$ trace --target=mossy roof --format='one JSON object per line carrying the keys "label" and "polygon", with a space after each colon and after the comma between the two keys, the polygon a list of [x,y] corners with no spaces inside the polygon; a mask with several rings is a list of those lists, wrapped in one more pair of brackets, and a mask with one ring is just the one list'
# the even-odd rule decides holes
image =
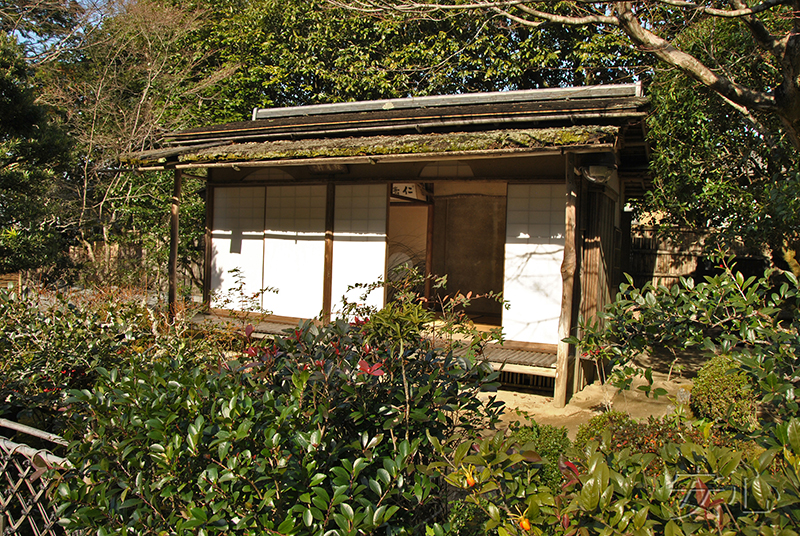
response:
{"label": "mossy roof", "polygon": [[534,153],[541,150],[571,147],[586,147],[614,144],[621,128],[617,126],[572,126],[532,129],[510,129],[468,132],[412,134],[265,141],[246,143],[210,144],[195,146],[176,147],[136,153],[124,159],[128,164],[140,167],[151,167],[170,164],[192,164],[227,163],[346,157],[400,155],[417,155],[441,153],[466,153],[509,152]]}

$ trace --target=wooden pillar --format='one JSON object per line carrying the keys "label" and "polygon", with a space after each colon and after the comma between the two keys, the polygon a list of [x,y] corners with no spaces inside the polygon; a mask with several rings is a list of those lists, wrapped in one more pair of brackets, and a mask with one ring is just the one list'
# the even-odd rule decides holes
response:
{"label": "wooden pillar", "polygon": [[214,188],[208,180],[206,185],[205,196],[205,207],[206,211],[205,218],[204,251],[204,264],[203,295],[204,307],[210,311],[211,305],[211,280],[212,276],[213,242],[212,232],[213,228],[214,202]]}
{"label": "wooden pillar", "polygon": [[427,207],[426,249],[425,270],[425,283],[424,296],[426,300],[426,307],[432,309],[433,300],[432,295],[433,257],[434,217],[434,206],[432,201]]}
{"label": "wooden pillar", "polygon": [[[579,298],[573,305],[572,323],[577,327],[573,331],[579,338],[583,336],[576,325],[581,315],[583,303],[586,299],[586,295],[588,286],[584,280],[586,276],[586,241],[591,209],[589,205],[590,199],[588,193],[588,182],[580,177],[578,188],[579,193],[577,206],[578,214],[578,227],[576,231],[576,242],[579,246],[576,253],[577,262],[575,284]],[[593,381],[594,368],[590,367],[588,377],[580,356],[581,348],[576,346],[573,373],[573,383],[572,394],[578,393],[584,386]]]}
{"label": "wooden pillar", "polygon": [[169,316],[170,320],[174,320],[176,314],[178,278],[177,273],[178,242],[179,240],[179,214],[182,184],[182,178],[181,171],[177,169],[174,172],[174,181],[170,212],[170,250],[168,264],[168,274],[169,278],[168,289],[168,300]]}
{"label": "wooden pillar", "polygon": [[328,182],[327,187],[325,221],[325,238],[324,261],[323,302],[323,309],[322,314],[324,323],[329,323],[331,319],[332,303],[332,286],[333,264],[334,231],[335,213],[335,184],[332,182]]}
{"label": "wooden pillar", "polygon": [[574,169],[575,163],[575,155],[567,152],[566,165],[566,175],[565,232],[564,255],[561,268],[562,282],[562,301],[559,321],[556,372],[554,391],[554,405],[558,408],[564,407],[566,403],[569,367],[569,344],[562,341],[571,335],[572,327],[573,297],[574,281],[577,265],[576,236],[577,210],[577,182]]}

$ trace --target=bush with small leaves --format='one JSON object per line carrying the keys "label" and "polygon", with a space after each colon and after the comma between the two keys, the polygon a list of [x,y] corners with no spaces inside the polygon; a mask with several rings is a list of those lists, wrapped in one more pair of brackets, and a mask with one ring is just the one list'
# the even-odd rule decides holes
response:
{"label": "bush with small leaves", "polygon": [[751,429],[757,425],[756,410],[757,410],[756,395],[749,378],[740,368],[737,360],[729,355],[721,354],[712,357],[700,370],[694,380],[691,395],[691,408],[696,417],[732,425],[734,428]]}
{"label": "bush with small leaves", "polygon": [[[447,536],[486,536],[487,532],[483,529],[488,518],[487,514],[479,507],[475,504],[466,501],[462,499],[453,500],[449,505],[449,513],[446,532]],[[490,531],[489,534],[496,534],[496,531]]]}
{"label": "bush with small leaves", "polygon": [[511,432],[514,440],[525,449],[534,451],[543,458],[543,464],[536,476],[540,484],[554,490],[559,489],[564,480],[558,468],[558,460],[573,446],[567,435],[567,428],[545,424],[540,424],[531,419],[524,423],[517,421],[512,424]]}
{"label": "bush with small leaves", "polygon": [[620,411],[608,411],[590,418],[588,422],[579,426],[574,443],[575,448],[582,450],[591,441],[595,440],[600,437],[605,430],[610,429],[614,429],[632,424],[634,420],[627,414]]}

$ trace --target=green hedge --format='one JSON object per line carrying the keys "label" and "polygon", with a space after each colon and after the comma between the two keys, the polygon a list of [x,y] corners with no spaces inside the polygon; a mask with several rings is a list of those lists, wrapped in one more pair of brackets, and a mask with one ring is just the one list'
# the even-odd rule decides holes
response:
{"label": "green hedge", "polygon": [[437,480],[417,469],[434,461],[433,443],[474,433],[495,421],[502,406],[492,401],[484,403],[475,394],[498,376],[489,365],[435,350],[407,325],[409,310],[399,307],[382,314],[383,323],[395,322],[406,335],[402,344],[376,337],[369,325],[351,325],[341,320],[322,328],[308,322],[278,338],[246,347],[242,361],[202,367],[192,360],[190,344],[169,359],[146,366],[130,365],[112,370],[100,369],[95,389],[73,390],[69,401],[76,426],[69,458],[76,470],[63,475],[58,486],[59,509],[68,529],[111,534],[260,534],[357,535],[380,530],[389,534],[416,533],[446,512]]}
{"label": "green hedge", "polygon": [[[537,474],[541,471],[541,458],[500,433],[477,444],[470,442],[453,447],[439,445],[438,451],[444,460],[430,465],[429,470],[443,475],[452,485],[460,487],[469,495],[465,499],[483,510],[488,518],[484,530],[497,530],[500,536],[520,536],[529,534],[561,536],[584,535],[746,535],[797,535],[800,523],[800,421],[793,419],[787,425],[779,448],[767,450],[748,460],[742,452],[718,446],[705,447],[694,443],[666,443],[655,453],[638,453],[629,448],[619,448],[611,439],[609,430],[603,433],[601,440],[588,443],[583,453],[574,452],[559,459],[559,468],[565,479],[564,485],[556,490],[538,486]],[[466,486],[464,473],[476,475],[474,485]],[[661,467],[657,475],[650,470],[655,462]],[[433,533],[444,532],[447,527],[432,528]]]}
{"label": "green hedge", "polygon": [[695,416],[726,424],[735,428],[750,429],[757,425],[756,413],[757,407],[756,396],[748,376],[740,369],[738,360],[729,355],[721,354],[714,356],[701,368],[693,382],[691,394],[691,407]]}

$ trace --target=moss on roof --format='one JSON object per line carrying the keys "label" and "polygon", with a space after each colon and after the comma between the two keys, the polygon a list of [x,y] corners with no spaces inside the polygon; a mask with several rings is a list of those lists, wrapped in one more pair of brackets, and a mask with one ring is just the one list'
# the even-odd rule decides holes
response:
{"label": "moss on roof", "polygon": [[146,167],[150,165],[167,165],[171,162],[188,163],[237,162],[361,156],[404,155],[457,152],[473,152],[497,150],[531,150],[546,148],[614,143],[619,132],[619,126],[574,126],[568,127],[447,133],[415,134],[388,136],[286,140],[247,143],[176,147],[138,153],[126,156],[124,160],[131,165]]}
{"label": "moss on roof", "polygon": [[479,151],[506,149],[525,149],[606,143],[613,143],[619,130],[618,127],[569,127],[559,128],[516,130],[499,130],[484,132],[465,132],[442,134],[413,134],[409,135],[293,140],[238,144],[208,148],[179,155],[180,162],[190,162],[276,160],[308,158],[343,157]]}

